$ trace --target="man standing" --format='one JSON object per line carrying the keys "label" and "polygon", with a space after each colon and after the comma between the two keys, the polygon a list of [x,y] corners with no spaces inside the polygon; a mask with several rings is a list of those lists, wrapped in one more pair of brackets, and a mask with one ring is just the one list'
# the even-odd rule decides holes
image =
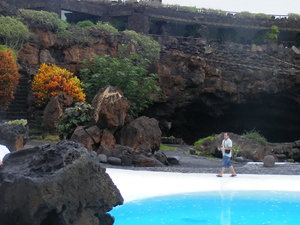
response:
{"label": "man standing", "polygon": [[221,172],[215,176],[220,177],[222,177],[224,172],[226,168],[229,168],[231,173],[231,177],[233,177],[237,176],[237,175],[232,165],[231,165],[232,147],[232,142],[230,138],[229,137],[228,133],[224,133],[224,139],[223,139],[221,148],[217,148],[222,151],[223,159]]}

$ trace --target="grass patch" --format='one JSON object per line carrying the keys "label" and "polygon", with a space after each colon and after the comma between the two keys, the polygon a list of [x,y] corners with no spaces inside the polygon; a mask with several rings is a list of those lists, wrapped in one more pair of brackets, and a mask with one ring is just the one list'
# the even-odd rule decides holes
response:
{"label": "grass patch", "polygon": [[198,147],[204,142],[208,140],[212,140],[213,141],[214,140],[214,136],[210,136],[200,139],[193,144],[194,147]]}
{"label": "grass patch", "polygon": [[201,156],[211,158],[215,158],[213,155],[207,152],[198,150],[194,152],[196,153],[195,154],[198,156]]}
{"label": "grass patch", "polygon": [[242,133],[242,136],[254,141],[263,145],[266,145],[267,143],[267,139],[260,134],[259,131],[257,131],[254,129],[250,131],[246,131],[243,135]]}
{"label": "grass patch", "polygon": [[160,145],[160,150],[169,150],[173,151],[178,150],[178,147],[172,147],[167,145],[161,144]]}
{"label": "grass patch", "polygon": [[59,136],[57,135],[51,135],[47,134],[49,135],[32,135],[31,138],[33,141],[42,142],[59,142],[60,140]]}

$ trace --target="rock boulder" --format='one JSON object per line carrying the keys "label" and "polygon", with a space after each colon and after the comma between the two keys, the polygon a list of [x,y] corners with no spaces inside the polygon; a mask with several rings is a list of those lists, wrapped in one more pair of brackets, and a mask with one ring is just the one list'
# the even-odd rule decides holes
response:
{"label": "rock boulder", "polygon": [[43,125],[44,129],[50,133],[55,134],[57,133],[57,129],[56,125],[59,120],[59,118],[63,115],[64,111],[65,108],[71,106],[73,103],[73,98],[67,95],[63,94],[58,94],[58,95],[51,98],[44,111],[43,116]]}
{"label": "rock boulder", "polygon": [[28,133],[28,128],[22,125],[17,125],[1,124],[0,127],[0,144],[2,144],[6,146],[11,152],[14,151],[16,151],[24,148],[24,147]]}
{"label": "rock boulder", "polygon": [[161,139],[161,131],[159,127],[158,122],[156,119],[143,116],[134,120],[121,129],[121,130],[118,136],[118,141],[117,141],[119,144],[128,146],[137,150],[141,147],[140,146],[149,148],[152,150],[158,150],[160,145]]}
{"label": "rock boulder", "polygon": [[10,225],[56,225],[60,224],[71,225],[112,225],[114,220],[107,212],[111,210],[114,206],[122,204],[123,200],[119,191],[103,168],[101,168],[97,158],[94,154],[90,154],[86,149],[75,143],[70,141],[63,141],[53,146],[47,145],[12,153],[4,159],[4,166],[0,167],[0,218],[1,224]]}
{"label": "rock boulder", "polygon": [[97,125],[101,128],[108,129],[113,133],[119,128],[123,126],[124,124],[128,109],[129,109],[129,102],[123,94],[119,89],[111,86],[108,86],[97,93],[92,102],[92,106],[94,107],[93,119]]}

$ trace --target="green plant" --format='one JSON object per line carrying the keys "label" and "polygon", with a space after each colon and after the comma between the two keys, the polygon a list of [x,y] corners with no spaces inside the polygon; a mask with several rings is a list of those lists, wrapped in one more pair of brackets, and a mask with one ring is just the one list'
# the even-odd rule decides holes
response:
{"label": "green plant", "polygon": [[270,30],[267,34],[267,38],[273,40],[278,40],[279,34],[280,32],[278,26],[274,25],[273,25]]}
{"label": "green plant", "polygon": [[254,129],[250,131],[247,131],[241,135],[249,139],[257,142],[258,143],[265,145],[267,144],[267,139],[260,134],[259,132]]}
{"label": "green plant", "polygon": [[270,15],[262,13],[256,13],[258,14],[254,14],[255,18],[262,19],[272,19],[272,15]]}
{"label": "green plant", "polygon": [[247,11],[244,11],[240,12],[236,14],[235,13],[235,17],[240,18],[255,18],[255,14],[251,13]]}
{"label": "green plant", "polygon": [[93,109],[91,105],[83,102],[78,102],[80,103],[75,103],[75,106],[66,109],[63,115],[60,119],[58,123],[58,130],[63,137],[69,139],[73,133],[77,126],[81,126],[85,125],[91,121],[92,117],[92,113]]}
{"label": "green plant", "polygon": [[167,145],[161,144],[160,143],[160,148],[158,149],[163,150],[168,150],[172,151],[175,150],[173,151],[178,150],[178,147],[172,147]]}
{"label": "green plant", "polygon": [[196,147],[198,147],[203,144],[203,142],[207,141],[208,140],[214,141],[212,140],[214,140],[214,136],[209,136],[204,138],[197,140],[199,141],[194,142],[193,146]]}
{"label": "green plant", "polygon": [[20,21],[14,18],[7,16],[0,16],[0,43],[18,51],[19,50],[23,47],[24,42],[29,39],[29,31],[27,27]]}
{"label": "green plant", "polygon": [[71,44],[88,44],[90,41],[90,36],[88,30],[85,28],[80,27],[72,25],[67,25],[69,26],[65,29],[60,29],[57,34],[57,37],[61,40],[67,42]]}
{"label": "green plant", "polygon": [[289,13],[288,15],[288,19],[291,20],[300,20],[300,14],[293,13]]}
{"label": "green plant", "polygon": [[20,9],[20,16],[23,21],[31,27],[33,28],[37,28],[47,30],[57,31],[65,29],[68,25],[67,23],[59,18],[58,14],[52,12],[42,11],[24,9]]}
{"label": "green plant", "polygon": [[25,127],[28,123],[26,119],[20,119],[18,120],[13,120],[5,122],[5,124],[12,125],[21,125]]}
{"label": "green plant", "polygon": [[196,153],[195,154],[199,156],[207,157],[211,158],[215,157],[213,155],[205,151],[198,150],[194,152]]}
{"label": "green plant", "polygon": [[152,37],[141,34],[131,30],[126,30],[122,32],[124,33],[124,34],[127,38],[129,43],[135,46],[135,51],[137,52],[128,51],[128,45],[123,45],[120,52],[120,57],[128,57],[128,54],[134,60],[135,60],[145,65],[150,65],[148,64],[156,61],[159,60],[160,56],[160,44],[156,41],[152,39]]}
{"label": "green plant", "polygon": [[83,67],[80,71],[80,77],[84,85],[88,101],[90,102],[98,91],[102,88],[108,85],[114,86],[120,88],[131,104],[130,111],[132,115],[136,115],[157,99],[160,93],[160,88],[157,84],[157,79],[158,75],[154,74],[148,74],[144,65],[135,65],[133,61],[127,58],[115,58],[107,55],[105,56],[96,56],[89,60],[83,60]]}
{"label": "green plant", "polygon": [[100,30],[107,31],[105,32],[111,33],[115,35],[117,35],[119,32],[116,28],[108,23],[98,22],[97,22],[95,26],[94,24],[94,27]]}
{"label": "green plant", "polygon": [[238,147],[240,146],[234,145],[232,147],[232,157],[235,158],[239,156],[241,152],[240,148]]}
{"label": "green plant", "polygon": [[83,20],[85,21],[81,21],[77,22],[76,26],[82,28],[91,27],[96,25],[91,21],[89,20]]}

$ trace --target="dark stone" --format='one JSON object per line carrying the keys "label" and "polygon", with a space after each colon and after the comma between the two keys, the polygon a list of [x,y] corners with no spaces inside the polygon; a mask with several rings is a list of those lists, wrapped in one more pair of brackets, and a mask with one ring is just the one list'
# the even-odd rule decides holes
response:
{"label": "dark stone", "polygon": [[49,102],[46,106],[43,115],[43,126],[46,131],[52,134],[56,134],[58,133],[57,128],[57,124],[59,120],[59,118],[63,115],[64,111],[65,108],[71,106],[73,102],[73,98],[70,96],[63,94],[58,94],[58,95],[51,98]]}
{"label": "dark stone", "polygon": [[108,161],[108,160],[107,156],[103,154],[99,154],[98,157],[100,162],[103,163],[107,163]]}
{"label": "dark stone", "polygon": [[86,130],[87,129],[83,126],[78,126],[75,130],[71,137],[71,140],[75,142],[79,143],[90,151],[93,151],[95,148],[95,144],[94,140]]}
{"label": "dark stone", "polygon": [[155,119],[143,116],[134,120],[121,129],[120,133],[118,135],[117,142],[122,145],[128,146],[135,149],[139,149],[142,145],[154,151],[159,149],[161,137],[161,131],[158,125],[158,121]]}
{"label": "dark stone", "polygon": [[180,160],[180,157],[178,156],[169,156],[167,159],[170,164],[174,165],[178,165]]}
{"label": "dark stone", "polygon": [[4,124],[0,124],[0,144],[5,145],[11,152],[19,150],[24,148],[25,142],[26,144],[26,139],[28,135],[28,128],[22,125],[14,125]]}
{"label": "dark stone", "polygon": [[266,155],[263,160],[263,166],[266,167],[273,167],[275,166],[275,162],[276,160],[274,156],[272,155]]}
{"label": "dark stone", "polygon": [[146,155],[140,154],[136,154],[134,155],[133,156],[133,164],[137,166],[144,167],[164,167],[164,163],[163,165],[161,162],[154,158],[145,156]]}
{"label": "dark stone", "polygon": [[122,164],[122,160],[120,158],[114,157],[108,157],[108,163],[114,165],[121,165]]}
{"label": "dark stone", "polygon": [[10,153],[4,160],[4,166],[0,166],[0,189],[1,193],[0,198],[0,220],[2,225],[44,225],[48,224],[81,225],[112,225],[113,219],[106,212],[110,211],[113,207],[122,204],[123,200],[119,191],[103,168],[100,167],[97,157],[89,153],[85,148],[74,142],[68,141],[63,141],[55,145],[47,145]]}
{"label": "dark stone", "polygon": [[165,165],[169,165],[169,162],[167,156],[162,152],[156,152],[154,155],[155,158],[159,161]]}
{"label": "dark stone", "polygon": [[123,126],[126,118],[129,107],[129,103],[127,99],[121,91],[117,88],[110,86],[102,89],[97,93],[92,102],[94,109],[93,115],[93,119],[98,126],[102,129],[109,129],[113,133],[119,128]]}

